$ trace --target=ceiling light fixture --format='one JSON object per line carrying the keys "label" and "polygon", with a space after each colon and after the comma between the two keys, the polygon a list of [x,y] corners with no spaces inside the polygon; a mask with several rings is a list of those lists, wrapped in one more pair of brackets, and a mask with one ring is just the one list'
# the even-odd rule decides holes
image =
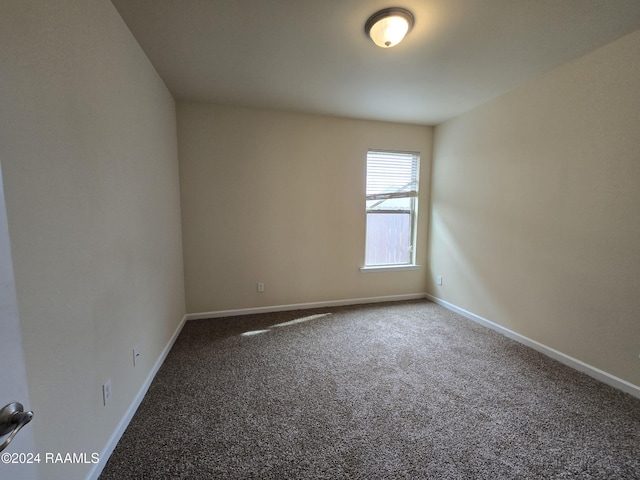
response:
{"label": "ceiling light fixture", "polygon": [[390,48],[401,42],[413,25],[414,21],[413,15],[410,11],[403,8],[395,7],[391,7],[379,11],[370,16],[365,25],[365,32],[377,46],[384,48]]}

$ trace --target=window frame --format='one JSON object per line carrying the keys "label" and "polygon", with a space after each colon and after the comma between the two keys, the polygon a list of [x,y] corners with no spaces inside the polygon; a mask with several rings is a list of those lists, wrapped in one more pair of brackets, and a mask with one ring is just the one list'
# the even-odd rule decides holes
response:
{"label": "window frame", "polygon": [[[377,149],[372,148],[367,151],[365,159],[365,230],[364,261],[360,271],[365,272],[403,270],[413,270],[419,268],[416,262],[417,248],[416,250],[417,234],[419,191],[420,152],[412,151]],[[369,214],[396,214],[408,212],[410,225],[409,240],[409,262],[397,263],[367,263],[367,246],[369,242],[369,232],[368,224]],[[386,154],[393,156],[411,157],[411,182],[399,189],[387,192],[367,194],[369,183],[370,155],[374,153],[382,157]],[[373,210],[368,203],[372,200],[377,200],[381,203],[385,201],[399,198],[406,198],[410,200],[408,209],[389,209]],[[402,191],[406,186],[410,187],[408,191]],[[373,178],[374,183],[379,179]],[[392,158],[386,160],[391,162]],[[376,161],[371,158],[371,162]]]}

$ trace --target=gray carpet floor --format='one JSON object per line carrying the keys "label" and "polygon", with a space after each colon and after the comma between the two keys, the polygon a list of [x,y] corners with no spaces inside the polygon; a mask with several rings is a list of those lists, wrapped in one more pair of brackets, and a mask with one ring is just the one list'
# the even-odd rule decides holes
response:
{"label": "gray carpet floor", "polygon": [[99,479],[523,479],[640,479],[640,401],[426,300],[407,302],[286,312],[187,322]]}

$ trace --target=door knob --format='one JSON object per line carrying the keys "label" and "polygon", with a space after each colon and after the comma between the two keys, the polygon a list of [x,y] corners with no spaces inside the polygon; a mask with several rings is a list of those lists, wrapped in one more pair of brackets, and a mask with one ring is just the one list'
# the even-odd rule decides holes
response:
{"label": "door knob", "polygon": [[30,422],[33,417],[33,411],[24,411],[23,405],[17,402],[14,402],[7,405],[0,410],[0,437],[9,434],[9,435],[0,446],[0,453],[8,446],[20,429]]}

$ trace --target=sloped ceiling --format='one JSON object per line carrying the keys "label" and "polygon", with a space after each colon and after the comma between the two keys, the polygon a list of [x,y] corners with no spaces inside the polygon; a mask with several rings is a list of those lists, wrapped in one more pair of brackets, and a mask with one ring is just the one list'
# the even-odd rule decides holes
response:
{"label": "sloped ceiling", "polygon": [[[111,0],[176,99],[421,124],[436,124],[471,109],[524,83],[555,67],[581,56],[640,28],[640,0],[403,0],[397,3],[378,0]],[[412,11],[416,20],[414,28],[400,45],[390,49],[377,48],[364,33],[364,23],[374,11],[391,6],[401,6]]]}

